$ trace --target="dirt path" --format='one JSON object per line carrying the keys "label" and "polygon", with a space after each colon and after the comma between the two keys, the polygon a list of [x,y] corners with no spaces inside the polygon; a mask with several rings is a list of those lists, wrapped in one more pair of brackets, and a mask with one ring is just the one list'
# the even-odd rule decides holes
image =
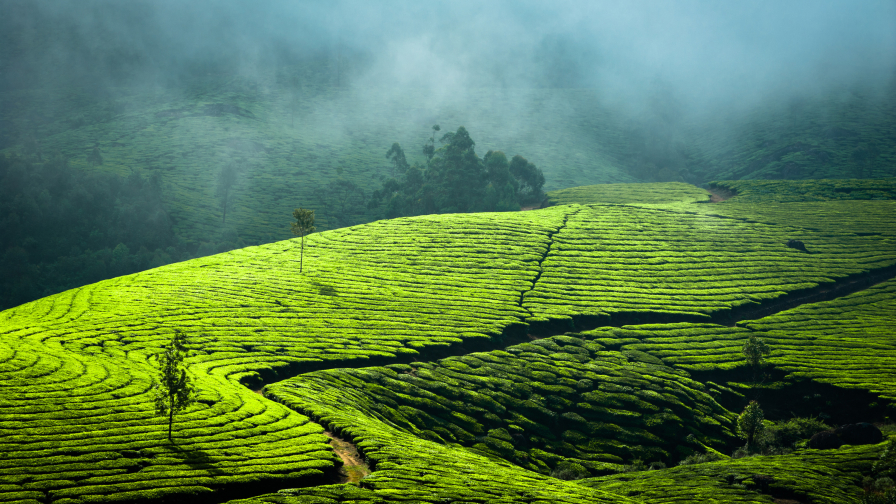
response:
{"label": "dirt path", "polygon": [[371,472],[368,466],[354,444],[344,440],[333,433],[329,431],[324,431],[324,435],[330,438],[329,444],[331,445],[344,464],[339,472],[341,477],[339,483],[357,483]]}

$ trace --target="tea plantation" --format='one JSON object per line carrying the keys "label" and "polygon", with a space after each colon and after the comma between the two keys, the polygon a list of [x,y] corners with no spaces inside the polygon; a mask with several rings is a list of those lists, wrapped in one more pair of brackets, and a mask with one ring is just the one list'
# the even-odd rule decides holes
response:
{"label": "tea plantation", "polygon": [[[299,274],[299,240],[283,241],[174,264],[85,286],[0,312],[0,502],[43,503],[224,501],[302,503],[370,502],[773,502],[861,502],[864,477],[878,477],[872,466],[886,445],[863,445],[831,450],[805,450],[805,440],[777,455],[725,458],[741,445],[735,420],[748,400],[758,397],[770,421],[787,420],[792,413],[822,415],[830,424],[875,421],[885,428],[896,413],[896,352],[892,332],[896,310],[896,217],[890,200],[793,200],[792,194],[822,194],[830,184],[821,181],[811,192],[785,187],[778,198],[751,199],[749,185],[728,185],[732,198],[711,204],[707,193],[675,184],[595,186],[566,194],[563,205],[516,213],[439,215],[395,219],[313,234],[305,238],[304,272]],[[187,334],[189,372],[199,391],[198,402],[175,417],[172,442],[167,440],[167,418],[155,415],[152,388],[158,377],[155,359],[177,329]],[[372,472],[357,485],[341,483],[340,461],[324,430],[355,443]],[[760,377],[747,367],[740,349],[750,334],[761,337],[772,349]],[[710,453],[716,461],[677,466],[680,461]],[[891,194],[893,182],[878,181],[875,194]]]}

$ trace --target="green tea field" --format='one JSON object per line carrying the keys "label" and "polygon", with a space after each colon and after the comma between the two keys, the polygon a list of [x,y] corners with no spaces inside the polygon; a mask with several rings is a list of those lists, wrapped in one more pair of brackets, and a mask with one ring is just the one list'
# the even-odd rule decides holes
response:
{"label": "green tea field", "polygon": [[[654,503],[720,502],[865,504],[886,493],[886,476],[896,474],[896,256],[896,178],[869,180],[713,182],[708,191],[684,183],[602,184],[552,191],[546,208],[517,212],[430,215],[382,220],[318,232],[298,238],[242,248],[97,282],[0,312],[0,503],[43,504],[196,502],[201,503]],[[187,371],[196,388],[196,402],[173,417],[171,441],[167,417],[157,414],[153,397],[161,354],[176,331],[187,335]],[[875,425],[883,437],[821,450],[808,441],[818,432],[859,421]],[[741,413],[754,400],[764,410],[764,436],[746,448]],[[750,367],[742,350],[752,336],[769,345],[764,367]],[[173,111],[169,123],[213,120]],[[241,206],[242,218],[267,219]]]}

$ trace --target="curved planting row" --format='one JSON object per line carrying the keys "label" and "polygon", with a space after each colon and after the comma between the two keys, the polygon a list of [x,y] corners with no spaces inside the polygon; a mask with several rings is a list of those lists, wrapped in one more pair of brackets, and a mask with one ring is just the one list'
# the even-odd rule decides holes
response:
{"label": "curved planting row", "polygon": [[736,328],[709,324],[659,324],[601,328],[582,333],[589,340],[625,351],[645,352],[671,366],[693,371],[731,370],[745,365],[741,347],[751,334],[761,338],[772,348],[767,362],[794,379],[810,379],[844,388],[861,389],[896,401],[896,339],[892,336],[896,311],[896,280],[891,279],[856,293],[830,301],[808,304],[757,320],[741,322]]}
{"label": "curved planting row", "polygon": [[[114,279],[56,295],[1,313],[0,318],[4,360],[0,375],[1,433],[0,500],[34,499],[53,502],[124,501],[202,494],[218,489],[268,489],[317,481],[338,463],[318,424],[237,384],[269,369],[329,367],[337,363],[417,354],[420,349],[497,338],[526,314],[519,306],[520,292],[530,288],[552,233],[562,224],[566,209],[503,216],[434,216],[390,221],[315,235],[305,240],[304,273],[298,273],[300,243],[294,241],[250,248]],[[201,394],[199,402],[175,418],[172,444],[167,441],[167,418],[155,415],[151,389],[156,373],[151,357],[167,344],[175,328],[186,332],[190,354],[186,362]]]}
{"label": "curved planting row", "polygon": [[[311,382],[335,391],[354,390],[357,398],[351,407],[364,408],[365,414],[421,438],[444,444],[460,444],[488,455],[500,457],[532,471],[548,475],[567,463],[578,463],[595,474],[615,471],[636,458],[648,461],[675,461],[693,452],[693,446],[683,440],[691,435],[704,444],[722,448],[734,440],[733,415],[721,407],[705,392],[703,385],[668,367],[632,361],[619,352],[609,352],[589,340],[566,336],[555,336],[491,352],[444,359],[437,362],[363,369],[322,371],[304,375],[266,390],[275,397]],[[317,402],[304,404],[303,410],[318,417],[331,392],[319,393]]]}
{"label": "curved planting row", "polygon": [[[468,449],[459,444],[433,441],[412,433],[409,425],[399,426],[378,413],[377,398],[361,388],[357,377],[334,370],[318,372],[267,386],[264,393],[298,411],[313,412],[329,429],[353,440],[368,460],[374,472],[363,479],[362,488],[346,485],[335,485],[284,490],[274,495],[262,496],[249,502],[305,503],[310,502],[331,503],[335,502],[372,503],[404,501],[436,504],[448,502],[487,503],[623,503],[641,501],[574,484],[524,469],[480,450]],[[394,369],[376,368],[371,372],[398,375]],[[463,423],[463,414],[458,412],[456,422]],[[465,422],[476,422],[468,417]]]}
{"label": "curved planting row", "polygon": [[685,203],[708,202],[710,195],[707,191],[690,184],[679,182],[659,183],[602,184],[574,187],[547,192],[547,201],[549,205],[582,204],[618,204],[641,203],[649,204],[662,203]]}
{"label": "curved planting row", "polygon": [[[849,232],[831,233],[667,210],[622,206],[589,206],[570,216],[565,227],[554,235],[549,255],[542,264],[543,272],[534,288],[525,294],[523,306],[532,313],[531,322],[580,316],[603,317],[626,313],[641,313],[645,322],[658,317],[709,321],[711,315],[723,315],[735,308],[751,306],[797,291],[896,264],[896,245],[887,236],[858,236]],[[799,238],[812,253],[788,246],[788,240]]]}
{"label": "curved planting row", "polygon": [[196,360],[238,362],[243,357],[271,365],[357,360],[417,353],[418,349],[497,337],[527,314],[519,305],[520,292],[530,289],[551,234],[561,225],[567,208],[516,214],[424,217],[386,221],[313,235],[306,239],[303,274],[299,274],[300,242],[295,240],[244,249],[160,268],[71,291],[4,312],[3,332],[44,341],[58,341],[80,351],[144,353],[157,351],[164,342],[158,335],[165,328],[176,327],[190,334],[190,346],[202,356]]}
{"label": "curved planting row", "polygon": [[172,444],[167,441],[167,418],[155,415],[152,391],[154,372],[147,364],[95,354],[88,355],[67,351],[58,345],[6,339],[0,342],[0,466],[0,501],[45,502],[125,502],[174,494],[205,494],[216,488],[235,485],[249,489],[260,482],[289,485],[316,480],[337,463],[320,427],[306,418],[214,376],[196,376],[201,393],[198,403],[177,417]]}
{"label": "curved planting row", "polygon": [[675,467],[660,471],[639,472],[582,480],[581,485],[618,493],[622,495],[635,495],[644,502],[663,504],[706,502],[768,503],[773,502],[810,502],[820,504],[839,504],[851,502],[863,502],[862,475],[870,473],[875,462],[879,460],[883,447],[879,445],[866,445],[827,451],[807,450],[788,455],[751,457]]}

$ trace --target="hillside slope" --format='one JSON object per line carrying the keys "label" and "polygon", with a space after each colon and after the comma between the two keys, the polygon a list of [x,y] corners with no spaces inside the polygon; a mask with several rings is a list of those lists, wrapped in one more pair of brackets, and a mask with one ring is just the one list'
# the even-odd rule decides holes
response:
{"label": "hillside slope", "polygon": [[[0,312],[1,500],[25,502],[118,502],[190,498],[202,503],[255,495],[258,502],[389,502],[411,498],[424,502],[650,502],[645,496],[682,477],[682,470],[658,470],[635,491],[618,478],[578,485],[561,478],[605,475],[647,462],[671,464],[708,448],[726,452],[737,447],[733,420],[756,387],[765,387],[771,419],[787,418],[776,401],[812,393],[826,394],[815,411],[843,421],[880,420],[893,412],[892,337],[892,280],[896,267],[896,223],[888,201],[838,201],[839,220],[827,225],[822,217],[810,227],[773,217],[824,206],[825,202],[682,202],[679,187],[658,185],[641,200],[630,195],[627,203],[566,205],[525,212],[426,216],[388,220],[313,234],[305,239],[304,272],[298,273],[298,239],[241,249],[96,283]],[[174,421],[174,443],[167,442],[167,422],[152,412],[153,360],[176,329],[188,334],[189,368],[200,390],[199,401]],[[354,441],[374,471],[357,486],[337,485],[340,462],[322,432],[326,430]],[[859,478],[882,446],[860,448],[844,461],[850,482],[812,488],[813,501],[860,498]],[[759,386],[746,377],[737,350],[751,332],[772,344],[773,381]],[[805,477],[798,474],[776,486],[781,495],[806,495]],[[843,375],[866,357],[871,341],[877,361],[860,375]],[[706,482],[705,495],[727,498],[732,489]],[[751,471],[777,467],[777,458],[751,460]],[[804,240],[809,253],[787,246],[794,237]],[[813,457],[799,456],[801,467],[812,468]],[[766,499],[750,489],[734,493]]]}

